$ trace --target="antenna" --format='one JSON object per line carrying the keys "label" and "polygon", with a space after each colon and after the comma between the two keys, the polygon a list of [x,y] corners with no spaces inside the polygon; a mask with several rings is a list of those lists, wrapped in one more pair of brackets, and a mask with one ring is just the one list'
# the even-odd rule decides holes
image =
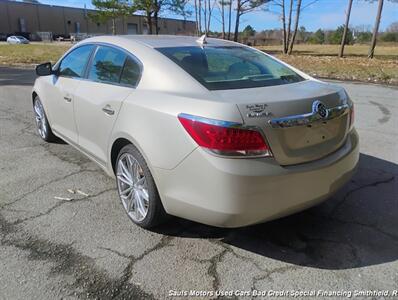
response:
{"label": "antenna", "polygon": [[204,35],[203,35],[198,39],[195,41],[198,42],[202,46],[206,44],[207,44],[206,35],[205,33]]}

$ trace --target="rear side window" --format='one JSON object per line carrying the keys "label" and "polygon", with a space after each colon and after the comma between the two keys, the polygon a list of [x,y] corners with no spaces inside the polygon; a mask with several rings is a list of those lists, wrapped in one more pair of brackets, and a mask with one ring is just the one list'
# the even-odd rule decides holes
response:
{"label": "rear side window", "polygon": [[59,76],[74,77],[80,78],[83,77],[85,69],[91,53],[94,47],[93,45],[85,45],[87,46],[82,46],[72,51],[64,57],[60,64],[59,71]]}
{"label": "rear side window", "polygon": [[109,83],[119,83],[120,76],[121,74],[126,57],[126,54],[119,50],[109,47],[103,46],[99,46],[96,52],[93,60],[89,70],[88,79],[95,81]]}
{"label": "rear side window", "polygon": [[128,85],[134,87],[136,86],[140,77],[141,70],[139,64],[131,58],[129,56],[126,60],[121,76],[120,83],[126,85]]}

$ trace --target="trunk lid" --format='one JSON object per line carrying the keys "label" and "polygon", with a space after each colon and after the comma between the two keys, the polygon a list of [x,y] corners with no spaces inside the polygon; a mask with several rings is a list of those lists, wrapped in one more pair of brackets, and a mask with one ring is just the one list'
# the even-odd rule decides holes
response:
{"label": "trunk lid", "polygon": [[277,86],[239,90],[233,90],[213,91],[221,101],[234,102],[238,107],[246,125],[259,127],[264,133],[276,160],[282,165],[290,165],[303,163],[319,159],[337,150],[344,143],[349,127],[349,100],[342,88],[333,85],[312,80],[307,80],[302,82]]}

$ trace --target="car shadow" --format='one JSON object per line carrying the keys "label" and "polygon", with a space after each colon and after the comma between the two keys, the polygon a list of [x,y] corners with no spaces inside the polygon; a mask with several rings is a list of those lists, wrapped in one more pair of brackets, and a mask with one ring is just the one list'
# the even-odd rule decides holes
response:
{"label": "car shadow", "polygon": [[347,269],[373,265],[394,261],[398,259],[398,165],[366,154],[361,154],[358,171],[349,183],[333,196],[322,204],[297,214],[267,223],[236,229],[225,229],[208,226],[180,219],[174,219],[164,226],[158,228],[157,232],[168,235],[191,238],[199,238],[218,239],[225,243],[266,257],[293,264],[323,269]]}

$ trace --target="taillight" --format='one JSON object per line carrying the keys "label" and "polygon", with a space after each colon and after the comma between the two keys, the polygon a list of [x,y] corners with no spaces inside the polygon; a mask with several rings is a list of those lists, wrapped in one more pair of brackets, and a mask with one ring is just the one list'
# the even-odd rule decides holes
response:
{"label": "taillight", "polygon": [[351,107],[350,108],[350,121],[349,119],[350,123],[348,124],[350,124],[349,129],[351,130],[353,127],[354,122],[355,118],[354,104],[352,103]]}
{"label": "taillight", "polygon": [[224,121],[209,119],[186,114],[179,114],[178,118],[185,129],[193,139],[199,146],[219,155],[234,156],[272,156],[270,149],[261,133],[254,129],[243,127],[242,124]]}

